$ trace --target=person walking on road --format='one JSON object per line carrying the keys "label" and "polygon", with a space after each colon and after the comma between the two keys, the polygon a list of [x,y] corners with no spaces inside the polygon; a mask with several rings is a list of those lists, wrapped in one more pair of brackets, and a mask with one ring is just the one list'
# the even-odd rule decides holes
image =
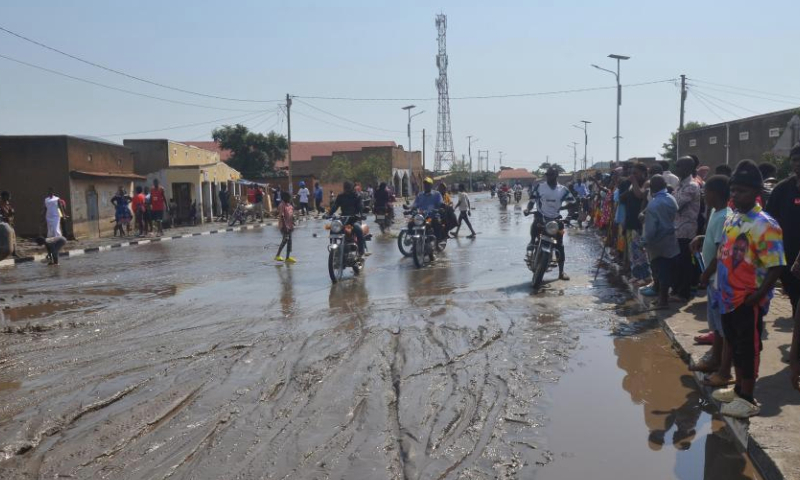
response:
{"label": "person walking on road", "polygon": [[304,216],[308,215],[308,208],[310,192],[306,185],[304,181],[299,182],[300,189],[298,191],[299,203],[300,211]]}
{"label": "person walking on road", "polygon": [[157,236],[163,236],[163,226],[164,212],[166,208],[165,190],[159,184],[159,180],[155,179],[153,181],[153,186],[150,192],[151,220],[157,225]]}
{"label": "person walking on road", "polygon": [[296,259],[291,256],[292,246],[292,234],[294,227],[293,209],[291,195],[287,192],[281,192],[281,202],[278,208],[278,225],[282,236],[282,240],[274,260],[281,262],[285,260],[281,255],[283,248],[286,247],[286,256],[285,261],[288,263],[295,263]]}
{"label": "person walking on road", "polygon": [[476,234],[471,224],[469,217],[471,214],[471,206],[470,199],[465,190],[465,185],[462,183],[458,185],[459,194],[457,202],[454,208],[458,208],[460,213],[458,218],[456,231],[452,234],[453,238],[458,236],[462,222],[465,222],[471,233],[471,234],[465,238],[472,239],[476,237]]}
{"label": "person walking on road", "polygon": [[317,181],[315,185],[314,195],[315,197],[315,206],[318,213],[324,213],[323,202],[323,190]]}
{"label": "person walking on road", "polygon": [[47,228],[47,237],[62,237],[61,224],[61,218],[66,216],[63,211],[62,201],[59,197],[55,195],[52,187],[49,187],[47,196],[44,201],[44,205],[42,213],[46,222]]}

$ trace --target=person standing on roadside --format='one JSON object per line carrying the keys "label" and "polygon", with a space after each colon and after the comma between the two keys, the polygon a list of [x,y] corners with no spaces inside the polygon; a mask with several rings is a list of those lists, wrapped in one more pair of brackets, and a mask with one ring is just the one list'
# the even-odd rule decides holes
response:
{"label": "person standing on roadside", "polygon": [[160,185],[158,179],[153,179],[153,186],[150,192],[151,218],[157,227],[157,236],[163,236],[163,226],[164,212],[166,208],[165,190]]}
{"label": "person standing on roadside", "polygon": [[[722,323],[722,316],[718,299],[718,283],[715,277],[707,269],[701,276],[700,283],[707,286],[707,319],[710,333],[705,336],[695,337],[695,342],[706,344],[711,343],[712,347],[710,359],[693,365],[691,370],[709,373],[704,380],[705,384],[714,387],[719,387],[727,385],[731,376],[731,356],[730,347],[724,339],[724,333]],[[721,239],[725,221],[732,212],[728,206],[729,198],[729,178],[721,175],[715,175],[708,178],[704,186],[705,198],[706,203],[711,210],[705,235],[698,236],[691,242],[690,247],[694,253],[701,252],[703,263],[708,265],[715,260]]]}
{"label": "person standing on roadside", "polygon": [[314,195],[315,197],[315,206],[318,213],[324,213],[323,202],[323,190],[320,186],[318,182],[315,185]]}
{"label": "person standing on roadside", "polygon": [[676,295],[683,301],[690,301],[692,294],[692,288],[696,283],[697,275],[689,243],[698,235],[698,218],[701,206],[701,189],[692,176],[695,170],[695,161],[691,156],[680,157],[676,165],[676,171],[680,182],[674,194],[676,200],[678,204],[678,213],[676,217],[676,232],[681,252],[675,266],[675,277],[673,281],[673,288]]}
{"label": "person standing on roadside", "polygon": [[[779,224],[783,232],[784,247],[787,261],[794,262],[800,254],[800,143],[791,148],[790,159],[793,175],[777,184],[770,195],[765,209]],[[800,300],[800,279],[789,272],[784,272],[781,276],[781,283],[784,291],[789,297],[792,303],[793,313],[797,313]]]}
{"label": "person standing on roadside", "polygon": [[285,245],[286,248],[286,263],[295,263],[296,259],[291,256],[292,246],[292,234],[294,227],[293,209],[291,195],[287,192],[281,192],[281,202],[278,211],[278,226],[282,236],[282,240],[277,253],[275,257],[275,261],[284,261],[284,258],[280,256]]}
{"label": "person standing on roadside", "polygon": [[300,189],[298,191],[299,203],[300,211],[304,216],[308,215],[308,208],[310,192],[303,180],[299,184]]}
{"label": "person standing on roadside", "polygon": [[135,189],[135,193],[131,200],[131,206],[133,211],[135,224],[138,231],[138,236],[144,236],[146,233],[145,217],[146,209],[145,205],[146,201],[142,186],[137,186]]}
{"label": "person standing on roadside", "polygon": [[220,205],[221,209],[221,220],[225,221],[228,217],[229,213],[229,193],[226,184],[222,182],[218,196],[219,196]]}
{"label": "person standing on roadside", "polygon": [[132,199],[127,195],[122,186],[120,186],[115,196],[111,198],[111,203],[115,208],[115,220],[114,235],[115,237],[118,231],[120,237],[125,236],[125,228],[127,228],[127,234],[130,235],[131,228],[130,223],[132,215],[129,205]]}
{"label": "person standing on roadside", "polygon": [[10,193],[7,191],[2,191],[0,194],[0,221],[7,223],[13,227],[15,220],[15,211],[10,201]]}
{"label": "person standing on roadside", "polygon": [[736,380],[735,387],[716,390],[711,395],[718,401],[726,404],[720,409],[723,415],[739,418],[747,418],[758,414],[761,409],[753,397],[762,346],[763,318],[768,310],[774,286],[786,264],[781,227],[755,202],[763,187],[762,177],[755,162],[744,160],[737,165],[730,180],[730,195],[736,210],[725,221],[717,256],[708,268],[707,277],[716,273],[724,336],[731,346]]}
{"label": "person standing on roadside", "polygon": [[662,167],[662,174],[667,184],[668,189],[672,194],[677,189],[680,182],[679,177],[674,174],[670,171],[670,165],[669,161],[664,160],[657,163]]}
{"label": "person standing on roadside", "polygon": [[[800,393],[800,311],[795,310],[793,317],[794,322],[793,331],[793,335],[789,353],[790,365],[790,385]],[[791,273],[798,279],[800,279],[800,257],[797,258],[792,266]]]}
{"label": "person standing on roadside", "polygon": [[44,201],[44,206],[42,212],[44,218],[47,226],[47,237],[62,237],[61,224],[61,218],[66,216],[63,211],[62,201],[59,197],[55,195],[52,187],[48,188],[48,193]]}
{"label": "person standing on roadside", "polygon": [[457,237],[462,223],[464,221],[471,232],[471,234],[465,238],[472,239],[476,238],[476,234],[469,219],[471,215],[471,205],[469,196],[466,192],[465,185],[462,183],[458,185],[458,192],[459,190],[458,199],[455,208],[459,208],[458,224],[456,230],[452,235],[453,237]]}
{"label": "person standing on roadside", "polygon": [[657,174],[650,178],[650,189],[652,197],[645,210],[643,233],[643,240],[649,259],[654,281],[654,287],[649,287],[658,298],[655,308],[668,308],[670,280],[674,260],[680,252],[675,232],[674,220],[677,212],[677,204],[673,196],[668,193],[666,182],[662,176]]}

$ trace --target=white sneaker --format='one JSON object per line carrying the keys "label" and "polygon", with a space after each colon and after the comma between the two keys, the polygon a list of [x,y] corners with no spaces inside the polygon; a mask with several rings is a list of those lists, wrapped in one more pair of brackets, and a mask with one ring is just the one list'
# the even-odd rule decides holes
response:
{"label": "white sneaker", "polygon": [[742,398],[738,397],[731,402],[725,405],[721,409],[721,413],[726,416],[737,418],[748,418],[759,414],[761,409],[757,406]]}
{"label": "white sneaker", "polygon": [[723,403],[729,403],[739,398],[739,397],[735,392],[734,387],[730,387],[718,389],[713,391],[711,396],[716,400]]}

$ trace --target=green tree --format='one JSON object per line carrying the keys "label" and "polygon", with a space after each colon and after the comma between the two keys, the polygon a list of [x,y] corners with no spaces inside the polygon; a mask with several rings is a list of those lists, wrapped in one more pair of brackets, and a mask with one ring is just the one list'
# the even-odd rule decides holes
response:
{"label": "green tree", "polygon": [[544,162],[538,167],[537,172],[543,173],[547,171],[552,165],[552,164],[548,162]]}
{"label": "green tree", "polygon": [[776,176],[778,180],[782,180],[788,177],[792,174],[792,165],[788,157],[779,156],[770,151],[762,154],[761,161],[771,163],[775,165],[777,169],[777,173]]}
{"label": "green tree", "polygon": [[381,182],[391,179],[391,170],[388,160],[378,155],[371,155],[365,159],[358,165],[354,168],[353,175],[355,180],[362,183],[365,187],[369,185],[376,186]]}
{"label": "green tree", "polygon": [[288,149],[288,142],[285,136],[272,132],[266,135],[251,131],[243,125],[239,124],[234,126],[225,125],[212,131],[212,137],[222,149],[230,150],[232,154],[228,164],[242,174],[244,178],[255,179],[275,175],[275,163],[284,159]]}
{"label": "green tree", "polygon": [[[661,153],[662,158],[673,163],[676,161],[676,148],[677,132],[672,132],[669,141],[661,145],[663,149]],[[704,127],[706,124],[702,122],[690,121],[684,125],[684,132]]]}
{"label": "green tree", "polygon": [[337,183],[347,181],[347,180],[352,181],[354,178],[354,172],[350,160],[341,155],[335,155],[332,159],[328,167],[322,174],[322,180],[327,183]]}

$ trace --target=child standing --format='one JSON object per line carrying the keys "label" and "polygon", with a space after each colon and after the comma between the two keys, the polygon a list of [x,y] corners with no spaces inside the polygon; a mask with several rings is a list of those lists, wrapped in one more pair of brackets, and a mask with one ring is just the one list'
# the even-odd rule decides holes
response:
{"label": "child standing", "polygon": [[[710,361],[704,361],[694,365],[691,370],[712,373],[705,378],[704,383],[710,386],[717,387],[727,386],[731,376],[731,357],[730,348],[724,340],[724,334],[722,326],[722,317],[718,300],[718,285],[716,279],[706,271],[701,275],[701,284],[707,285],[707,315],[712,347],[712,355]],[[728,205],[729,195],[728,176],[714,175],[705,182],[704,188],[706,205],[711,209],[705,236],[699,236],[694,239],[690,246],[693,251],[700,251],[705,265],[709,265],[716,257],[726,218],[732,213]]]}
{"label": "child standing", "polygon": [[285,261],[288,263],[295,263],[296,259],[291,256],[292,244],[291,234],[294,228],[293,209],[291,195],[287,192],[281,192],[281,201],[278,207],[278,217],[279,221],[278,225],[282,235],[282,240],[275,258],[276,261],[284,261],[284,258],[280,256],[285,245],[286,248],[286,257]]}
{"label": "child standing", "polygon": [[763,316],[767,313],[774,286],[786,264],[781,229],[775,220],[762,210],[755,200],[763,188],[762,176],[756,164],[748,160],[742,160],[737,166],[730,180],[730,196],[736,211],[725,220],[716,258],[708,268],[717,274],[718,295],[725,339],[731,345],[736,379],[735,387],[716,390],[711,396],[726,404],[720,409],[723,415],[739,418],[747,418],[758,414],[761,410],[753,396],[762,345]]}

